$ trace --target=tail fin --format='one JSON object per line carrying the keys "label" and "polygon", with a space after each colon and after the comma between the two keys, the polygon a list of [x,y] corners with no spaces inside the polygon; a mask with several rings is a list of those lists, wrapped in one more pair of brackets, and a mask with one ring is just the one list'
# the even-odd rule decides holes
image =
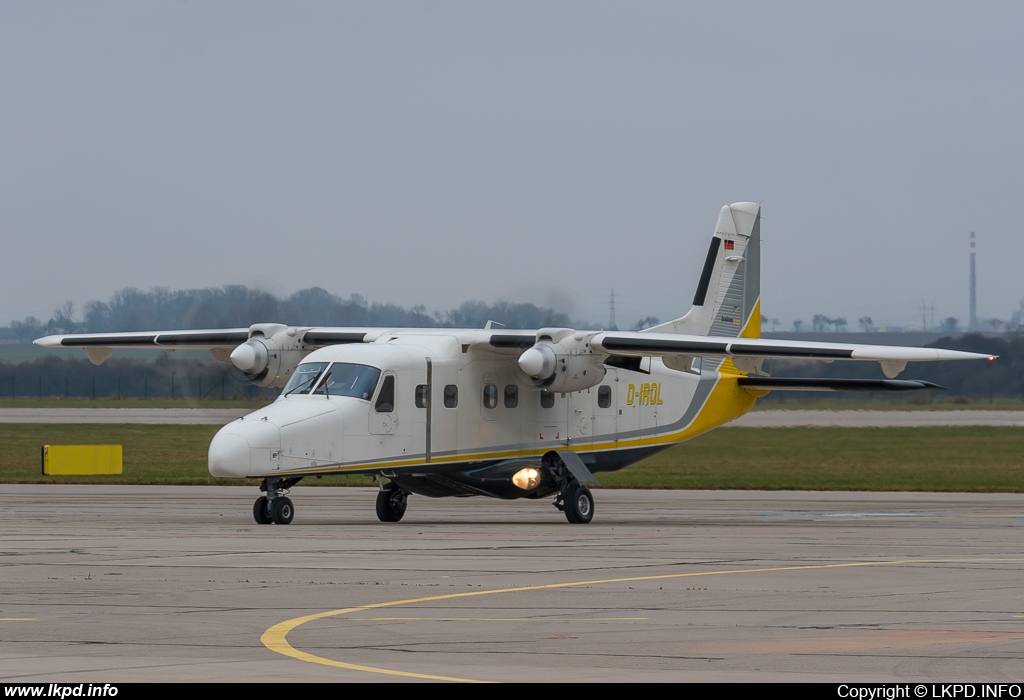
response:
{"label": "tail fin", "polygon": [[691,309],[686,315],[676,320],[647,329],[650,332],[756,338],[760,337],[760,204],[743,202],[722,207]]}

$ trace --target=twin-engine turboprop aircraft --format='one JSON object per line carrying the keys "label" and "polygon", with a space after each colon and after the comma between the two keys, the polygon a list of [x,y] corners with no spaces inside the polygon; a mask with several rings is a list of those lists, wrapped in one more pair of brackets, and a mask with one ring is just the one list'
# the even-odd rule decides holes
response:
{"label": "twin-engine turboprop aircraft", "polygon": [[[381,522],[401,521],[410,494],[434,497],[483,495],[505,499],[551,497],[570,523],[589,523],[594,515],[593,473],[616,470],[741,416],[770,390],[837,390],[898,391],[941,388],[928,382],[895,379],[909,361],[994,359],[987,355],[947,350],[760,339],[760,208],[756,203],[738,203],[721,209],[690,311],[680,318],[641,332],[595,331],[547,327],[536,331],[298,327],[267,323],[239,329],[46,336],[34,342],[45,347],[83,347],[96,365],[122,347],[205,348],[219,361],[233,363],[255,385],[284,388],[275,402],[221,428],[209,447],[209,471],[216,477],[261,479],[263,495],[256,500],[252,514],[258,523],[290,524],[295,511],[287,491],[304,477],[340,474],[371,474],[380,486],[375,509]],[[762,362],[771,357],[879,361],[887,380],[788,379],[766,376]]]}

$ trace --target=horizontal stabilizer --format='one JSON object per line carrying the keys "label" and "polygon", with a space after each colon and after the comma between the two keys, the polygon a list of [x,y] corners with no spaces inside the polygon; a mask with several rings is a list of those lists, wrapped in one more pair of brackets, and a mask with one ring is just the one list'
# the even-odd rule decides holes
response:
{"label": "horizontal stabilizer", "polygon": [[780,391],[851,391],[872,392],[881,391],[894,392],[924,390],[946,390],[941,385],[921,380],[888,380],[807,378],[755,377],[744,377],[737,380],[738,385],[745,388]]}
{"label": "horizontal stabilizer", "polygon": [[749,338],[735,338],[642,332],[606,332],[595,335],[591,340],[591,346],[612,355],[631,356],[662,356],[681,355],[714,358],[782,358],[833,361],[838,360],[869,360],[879,362],[885,375],[892,379],[911,361],[977,360],[982,359],[994,360],[995,356],[952,350],[928,348]]}

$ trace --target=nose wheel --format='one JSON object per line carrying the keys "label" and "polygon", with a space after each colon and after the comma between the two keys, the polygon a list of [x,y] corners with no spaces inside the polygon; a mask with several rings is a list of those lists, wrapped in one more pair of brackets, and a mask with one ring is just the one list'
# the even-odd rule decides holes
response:
{"label": "nose wheel", "polygon": [[253,508],[254,521],[259,524],[263,525],[271,523],[285,525],[290,524],[294,516],[294,507],[292,502],[288,497],[278,496],[271,504],[264,495],[255,500]]}
{"label": "nose wheel", "polygon": [[283,495],[302,477],[287,479],[266,479],[261,486],[261,490],[266,491],[268,495],[257,498],[253,506],[253,516],[256,523],[263,525],[274,523],[275,524],[286,525],[292,522],[294,515],[294,506],[291,500]]}
{"label": "nose wheel", "polygon": [[268,499],[264,496],[260,496],[255,502],[253,508],[253,515],[257,524],[271,524],[273,520],[269,507]]}
{"label": "nose wheel", "polygon": [[271,510],[272,519],[275,524],[286,525],[291,523],[294,516],[294,508],[290,499],[286,497],[278,497],[273,503]]}

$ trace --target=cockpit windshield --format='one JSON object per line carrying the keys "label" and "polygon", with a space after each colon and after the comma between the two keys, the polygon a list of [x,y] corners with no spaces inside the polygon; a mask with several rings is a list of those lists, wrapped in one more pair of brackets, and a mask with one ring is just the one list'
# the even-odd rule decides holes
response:
{"label": "cockpit windshield", "polygon": [[372,396],[381,373],[379,369],[369,366],[358,364],[336,362],[332,364],[313,392],[318,395],[341,396],[352,397],[368,401]]}
{"label": "cockpit windshield", "polygon": [[287,396],[293,394],[308,394],[313,387],[328,364],[324,362],[306,363],[298,365],[298,366],[285,387],[282,395]]}
{"label": "cockpit windshield", "polygon": [[372,396],[382,370],[366,365],[345,363],[312,362],[300,364],[285,387],[282,396],[309,394],[332,396],[347,396],[369,401]]}

